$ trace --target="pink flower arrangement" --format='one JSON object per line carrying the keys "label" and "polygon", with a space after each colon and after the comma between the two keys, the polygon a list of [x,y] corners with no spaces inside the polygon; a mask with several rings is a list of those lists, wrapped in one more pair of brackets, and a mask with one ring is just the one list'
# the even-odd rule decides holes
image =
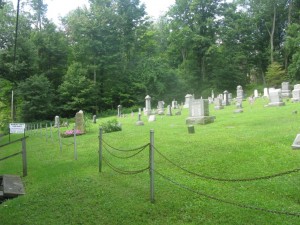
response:
{"label": "pink flower arrangement", "polygon": [[[74,130],[68,130],[66,131],[60,135],[63,137],[69,137],[74,136]],[[85,134],[80,130],[76,130],[75,129],[76,135],[80,135]]]}

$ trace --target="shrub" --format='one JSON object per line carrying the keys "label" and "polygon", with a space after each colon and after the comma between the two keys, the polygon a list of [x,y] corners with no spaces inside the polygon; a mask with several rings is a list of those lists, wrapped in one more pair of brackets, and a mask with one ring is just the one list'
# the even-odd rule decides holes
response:
{"label": "shrub", "polygon": [[104,133],[108,133],[113,132],[120,131],[122,130],[121,125],[122,124],[118,123],[117,119],[113,119],[101,124]]}

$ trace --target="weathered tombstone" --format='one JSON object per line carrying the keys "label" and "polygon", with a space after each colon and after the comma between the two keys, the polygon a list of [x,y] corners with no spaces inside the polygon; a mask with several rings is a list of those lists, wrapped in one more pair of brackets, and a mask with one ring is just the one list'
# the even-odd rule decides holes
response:
{"label": "weathered tombstone", "polygon": [[254,91],[254,98],[258,98],[259,97],[258,92],[258,90],[256,88]]}
{"label": "weathered tombstone", "polygon": [[264,97],[269,97],[268,88],[264,88]]}
{"label": "weathered tombstone", "polygon": [[232,93],[228,93],[228,101],[230,105],[232,101]]}
{"label": "weathered tombstone", "polygon": [[244,93],[243,95],[243,90],[241,85],[238,85],[237,88],[237,95],[236,99],[238,103],[242,103],[243,97]]}
{"label": "weathered tombstone", "polygon": [[294,90],[292,92],[292,101],[295,102],[300,102],[300,84],[296,84],[295,86],[294,84]]}
{"label": "weathered tombstone", "polygon": [[157,110],[157,114],[160,115],[164,115],[164,103],[165,105],[164,101],[159,101],[158,103]]}
{"label": "weathered tombstone", "polygon": [[188,128],[188,133],[191,134],[195,133],[195,130],[193,125],[189,125]]}
{"label": "weathered tombstone", "polygon": [[173,100],[172,103],[172,109],[178,109],[178,105],[177,101]]}
{"label": "weathered tombstone", "polygon": [[214,91],[212,89],[211,98],[214,99]]}
{"label": "weathered tombstone", "polygon": [[291,149],[300,149],[300,134],[297,134],[295,139],[294,139],[293,143],[291,147],[293,148]]}
{"label": "weathered tombstone", "polygon": [[229,104],[228,96],[228,92],[226,89],[223,94],[223,103],[221,103],[225,106],[228,106]]}
{"label": "weathered tombstone", "polygon": [[168,105],[167,108],[167,114],[165,115],[169,116],[172,116],[172,109],[170,105]]}
{"label": "weathered tombstone", "polygon": [[185,97],[184,109],[185,108],[189,108],[189,105],[192,99],[193,99],[193,95],[189,94],[188,93]]}
{"label": "weathered tombstone", "polygon": [[148,94],[145,98],[145,106],[146,106],[144,110],[144,114],[147,116],[151,115],[151,98]]}
{"label": "weathered tombstone", "polygon": [[152,122],[156,121],[156,115],[150,115],[148,119],[148,122]]}
{"label": "weathered tombstone", "polygon": [[118,117],[121,117],[122,115],[122,106],[120,105],[118,105]]}
{"label": "weathered tombstone", "polygon": [[218,96],[218,98],[215,98],[214,101],[214,109],[217,110],[224,109],[224,106],[222,104],[222,98],[221,100]]}
{"label": "weathered tombstone", "polygon": [[143,126],[144,124],[144,123],[141,119],[141,115],[139,112],[138,117],[138,121],[136,123],[137,126]]}
{"label": "weathered tombstone", "polygon": [[195,124],[202,124],[202,125],[214,122],[215,117],[211,116],[209,116],[209,104],[207,99],[193,99],[190,103],[189,112],[189,116],[186,120],[186,124],[190,125]]}
{"label": "weathered tombstone", "polygon": [[60,126],[60,120],[59,116],[55,116],[54,128],[55,126],[56,128]]}
{"label": "weathered tombstone", "polygon": [[85,133],[85,125],[84,118],[84,114],[82,110],[80,110],[80,111],[76,113],[75,118],[76,129],[82,132],[83,133]]}
{"label": "weathered tombstone", "polygon": [[236,110],[235,108],[234,113],[242,113],[243,112],[242,105],[242,101],[238,102],[236,104]]}
{"label": "weathered tombstone", "polygon": [[277,90],[273,90],[269,91],[269,97],[270,101],[268,105],[266,106],[283,106],[286,104],[282,101],[281,90],[279,89],[275,89]]}
{"label": "weathered tombstone", "polygon": [[95,125],[97,118],[97,116],[95,115],[93,115],[93,122]]}
{"label": "weathered tombstone", "polygon": [[281,87],[282,87],[281,90],[282,88],[281,93],[283,98],[291,98],[292,96],[290,89],[289,82],[282,82]]}

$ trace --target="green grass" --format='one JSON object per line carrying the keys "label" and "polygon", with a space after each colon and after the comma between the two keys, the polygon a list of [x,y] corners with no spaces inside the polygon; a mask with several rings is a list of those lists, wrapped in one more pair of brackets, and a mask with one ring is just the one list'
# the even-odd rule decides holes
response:
{"label": "green grass", "polygon": [[[46,138],[45,133],[30,133],[27,141],[28,163],[28,176],[23,178],[27,195],[6,201],[0,205],[0,224],[152,224],[300,224],[300,217],[275,214],[257,210],[243,208],[204,197],[194,192],[200,192],[224,200],[244,205],[274,210],[300,213],[300,173],[295,173],[266,180],[233,183],[205,180],[187,173],[173,165],[155,152],[155,170],[167,177],[193,190],[193,192],[183,189],[155,174],[155,204],[150,203],[149,172],[132,175],[123,175],[115,172],[103,162],[102,174],[98,172],[98,137],[100,124],[114,117],[99,119],[97,124],[90,124],[88,133],[77,137],[78,160],[74,160],[73,138],[64,138],[61,153],[56,132],[52,143],[49,130]],[[295,110],[300,111],[300,104],[287,102],[285,107],[264,108],[267,101],[259,98],[252,106],[243,101],[244,113],[234,114],[235,105],[229,106],[222,110],[215,111],[212,104],[209,113],[217,117],[213,124],[195,126],[195,134],[188,134],[185,122],[189,112],[185,108],[181,116],[157,116],[157,122],[148,123],[146,117],[141,117],[146,126],[136,126],[137,115],[118,119],[122,124],[122,131],[118,132],[103,134],[103,139],[112,146],[122,149],[130,149],[149,143],[150,130],[154,128],[155,148],[173,162],[190,171],[208,176],[223,178],[245,178],[271,175],[300,167],[300,151],[291,149],[291,145],[300,128],[299,115],[291,113]],[[138,170],[148,166],[149,155],[147,149],[140,154],[127,160],[114,158],[104,150],[102,155],[114,165],[124,170]],[[0,174],[22,174],[21,155],[1,162],[0,163]],[[0,158],[21,149],[21,142],[0,149]],[[7,142],[4,137],[0,144]]]}

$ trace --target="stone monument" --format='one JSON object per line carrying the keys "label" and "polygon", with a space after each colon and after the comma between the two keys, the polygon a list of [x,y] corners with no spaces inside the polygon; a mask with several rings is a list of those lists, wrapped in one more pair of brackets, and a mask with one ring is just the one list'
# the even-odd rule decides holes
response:
{"label": "stone monument", "polygon": [[222,104],[222,99],[221,99],[218,97],[214,99],[214,109],[217,110],[224,109],[224,106]]}
{"label": "stone monument", "polygon": [[145,103],[146,107],[145,105],[144,113],[146,116],[150,116],[151,114],[151,98],[148,94],[145,98]]}
{"label": "stone monument", "polygon": [[76,113],[75,118],[76,130],[78,130],[82,132],[83,133],[85,133],[85,127],[84,114],[82,110],[80,110],[80,111]]}
{"label": "stone monument", "polygon": [[289,82],[282,82],[281,89],[281,93],[283,98],[291,98],[292,96],[290,89]]}
{"label": "stone monument", "polygon": [[189,108],[189,105],[192,99],[193,99],[193,95],[189,94],[188,93],[185,97],[184,109],[185,108]]}
{"label": "stone monument", "polygon": [[269,99],[270,101],[267,106],[284,106],[285,104],[282,100],[281,91],[282,90],[278,89],[273,90],[272,88],[271,92],[269,89]]}
{"label": "stone monument", "polygon": [[207,99],[194,99],[190,102],[189,111],[189,116],[186,120],[186,124],[190,125],[197,124],[202,124],[202,125],[214,122],[215,117],[213,116],[209,116],[209,103]]}
{"label": "stone monument", "polygon": [[164,115],[164,103],[165,105],[164,101],[159,101],[158,103],[157,110],[157,114],[160,115]]}
{"label": "stone monument", "polygon": [[292,101],[295,102],[300,102],[300,84],[296,84],[295,86],[294,84],[294,90],[292,92]]}

